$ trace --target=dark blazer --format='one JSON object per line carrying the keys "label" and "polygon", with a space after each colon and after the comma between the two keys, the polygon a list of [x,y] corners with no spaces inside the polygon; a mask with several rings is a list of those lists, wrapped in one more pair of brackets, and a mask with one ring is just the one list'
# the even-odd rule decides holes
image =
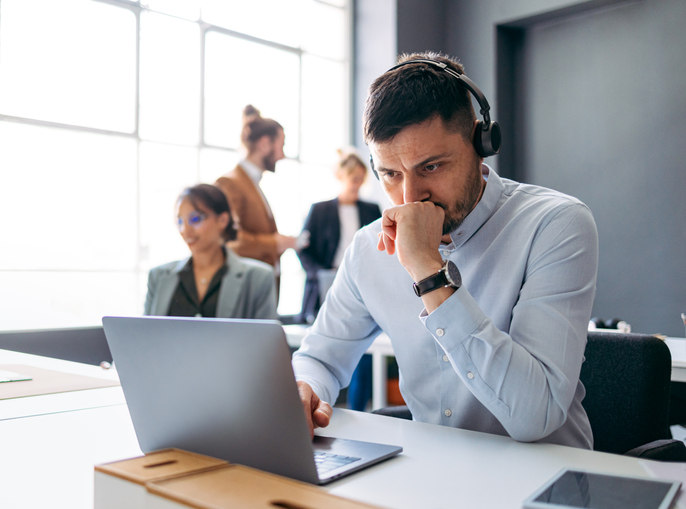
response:
{"label": "dark blazer", "polygon": [[[319,202],[312,205],[308,215],[303,229],[310,232],[309,246],[298,253],[302,265],[306,272],[306,278],[301,315],[301,319],[309,321],[316,315],[321,305],[323,298],[319,293],[317,271],[323,269],[331,269],[340,238],[340,221],[338,211],[338,198],[329,201]],[[360,227],[365,226],[382,216],[378,204],[358,200],[357,205],[359,216]]]}

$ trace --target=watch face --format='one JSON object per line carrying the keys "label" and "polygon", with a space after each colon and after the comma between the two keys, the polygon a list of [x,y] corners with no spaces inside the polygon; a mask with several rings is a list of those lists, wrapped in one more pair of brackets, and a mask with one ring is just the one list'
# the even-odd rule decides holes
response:
{"label": "watch face", "polygon": [[458,289],[462,284],[461,275],[458,268],[452,261],[448,260],[445,267],[446,278],[447,278],[450,285]]}

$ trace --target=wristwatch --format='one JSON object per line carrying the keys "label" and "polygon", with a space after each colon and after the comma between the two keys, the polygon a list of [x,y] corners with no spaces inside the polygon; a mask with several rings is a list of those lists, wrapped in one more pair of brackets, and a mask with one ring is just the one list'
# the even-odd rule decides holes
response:
{"label": "wristwatch", "polygon": [[462,283],[461,275],[456,265],[452,261],[447,260],[442,268],[436,273],[413,284],[413,288],[416,295],[420,297],[425,294],[440,288],[449,286],[458,289],[461,287]]}

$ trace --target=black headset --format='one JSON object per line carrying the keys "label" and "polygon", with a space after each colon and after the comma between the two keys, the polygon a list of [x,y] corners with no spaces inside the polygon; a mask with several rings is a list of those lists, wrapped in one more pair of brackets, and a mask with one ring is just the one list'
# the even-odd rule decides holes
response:
{"label": "black headset", "polygon": [[[386,72],[389,72],[404,66],[417,63],[423,63],[428,64],[443,70],[456,79],[474,96],[480,107],[480,113],[483,119],[478,121],[476,125],[472,142],[477,153],[481,157],[487,157],[498,153],[501,146],[501,131],[498,123],[490,120],[490,107],[485,96],[472,80],[462,73],[451,68],[446,64],[439,61],[427,59],[414,59],[403,62],[392,67]],[[377,179],[379,178],[375,169],[372,156],[370,154],[370,165],[373,172]]]}

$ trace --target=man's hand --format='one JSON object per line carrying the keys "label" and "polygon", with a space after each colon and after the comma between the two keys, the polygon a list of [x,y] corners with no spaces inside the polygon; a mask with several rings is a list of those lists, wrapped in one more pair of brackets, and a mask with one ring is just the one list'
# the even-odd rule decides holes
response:
{"label": "man's hand", "polygon": [[275,234],[276,242],[276,249],[279,256],[280,256],[288,249],[296,249],[297,237],[288,236],[277,233]]}
{"label": "man's hand", "polygon": [[333,411],[331,406],[327,403],[321,400],[307,383],[302,381],[298,381],[297,386],[308,424],[311,437],[314,437],[314,428],[319,427],[326,427],[329,423]]}
{"label": "man's hand", "polygon": [[443,264],[438,248],[441,241],[444,216],[443,209],[430,202],[412,202],[386,209],[383,214],[382,225],[382,231],[379,236],[378,249],[392,255],[397,252],[398,260],[408,272],[415,282],[436,272]]}

